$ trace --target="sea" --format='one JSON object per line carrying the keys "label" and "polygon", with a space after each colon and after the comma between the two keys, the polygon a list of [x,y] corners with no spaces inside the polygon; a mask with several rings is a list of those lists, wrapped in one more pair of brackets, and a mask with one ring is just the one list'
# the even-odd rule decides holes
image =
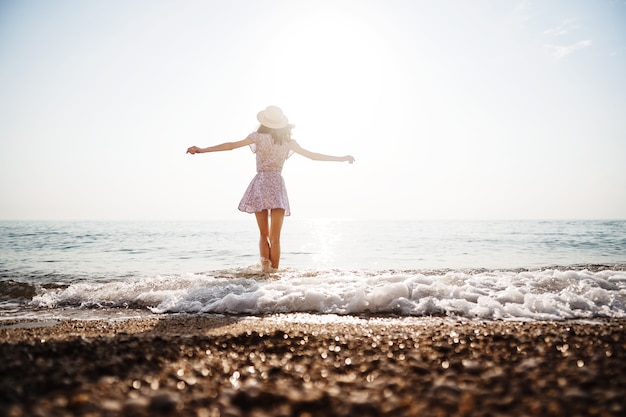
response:
{"label": "sea", "polygon": [[110,319],[171,315],[260,316],[288,313],[304,313],[312,315],[420,317],[438,316],[485,320],[601,320],[626,317],[626,220],[582,220],[458,221],[285,219],[281,243],[281,268],[265,273],[261,267],[258,251],[258,231],[252,215],[243,220],[193,221],[0,221],[0,324],[9,320]]}

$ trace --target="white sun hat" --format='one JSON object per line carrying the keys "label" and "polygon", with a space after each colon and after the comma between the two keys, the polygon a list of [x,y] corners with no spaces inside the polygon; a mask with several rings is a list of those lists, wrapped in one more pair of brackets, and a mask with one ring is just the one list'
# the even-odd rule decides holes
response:
{"label": "white sun hat", "polygon": [[288,124],[288,120],[280,108],[276,106],[269,106],[264,110],[257,114],[257,120],[263,125],[270,128],[275,129],[285,128]]}

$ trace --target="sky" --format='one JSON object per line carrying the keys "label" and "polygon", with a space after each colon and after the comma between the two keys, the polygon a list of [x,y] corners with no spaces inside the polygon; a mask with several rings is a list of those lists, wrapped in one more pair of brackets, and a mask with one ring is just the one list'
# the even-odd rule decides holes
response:
{"label": "sky", "polygon": [[293,216],[305,218],[374,219],[626,219],[626,1],[594,0],[378,0],[291,1],[287,0],[160,1],[0,0],[0,220],[209,220],[246,218],[236,207],[255,171],[255,159],[249,148],[193,156],[184,154],[189,145],[206,146],[243,139],[257,128],[256,113],[269,105],[279,105],[296,126],[292,135],[304,149],[334,155],[354,155],[356,163],[315,162],[294,154],[283,168]]}

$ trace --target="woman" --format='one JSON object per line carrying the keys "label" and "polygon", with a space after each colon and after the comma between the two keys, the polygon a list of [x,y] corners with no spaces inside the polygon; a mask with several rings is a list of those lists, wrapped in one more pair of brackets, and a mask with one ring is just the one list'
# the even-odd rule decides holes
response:
{"label": "woman", "polygon": [[269,106],[257,114],[257,119],[260,123],[259,128],[245,139],[235,142],[228,142],[205,148],[194,146],[188,148],[187,153],[193,154],[231,150],[249,145],[256,156],[257,174],[250,183],[239,205],[239,210],[255,214],[260,234],[260,242],[259,246],[261,259],[264,270],[271,268],[278,268],[280,260],[280,237],[284,216],[290,216],[289,203],[284,181],[281,173],[284,162],[294,152],[313,160],[322,161],[355,162],[351,155],[341,156],[326,155],[309,151],[299,146],[297,142],[291,138],[291,131],[294,126],[290,124],[280,108],[273,106]]}

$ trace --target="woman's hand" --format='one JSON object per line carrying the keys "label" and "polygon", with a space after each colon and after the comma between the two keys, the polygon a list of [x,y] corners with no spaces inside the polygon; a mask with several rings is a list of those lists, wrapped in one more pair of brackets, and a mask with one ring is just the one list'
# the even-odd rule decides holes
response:
{"label": "woman's hand", "polygon": [[343,158],[344,163],[345,162],[349,162],[351,164],[355,162],[355,160],[353,156],[349,155],[345,156]]}
{"label": "woman's hand", "polygon": [[192,146],[188,148],[186,153],[192,154],[193,155],[200,152],[201,149],[199,147],[195,146]]}

